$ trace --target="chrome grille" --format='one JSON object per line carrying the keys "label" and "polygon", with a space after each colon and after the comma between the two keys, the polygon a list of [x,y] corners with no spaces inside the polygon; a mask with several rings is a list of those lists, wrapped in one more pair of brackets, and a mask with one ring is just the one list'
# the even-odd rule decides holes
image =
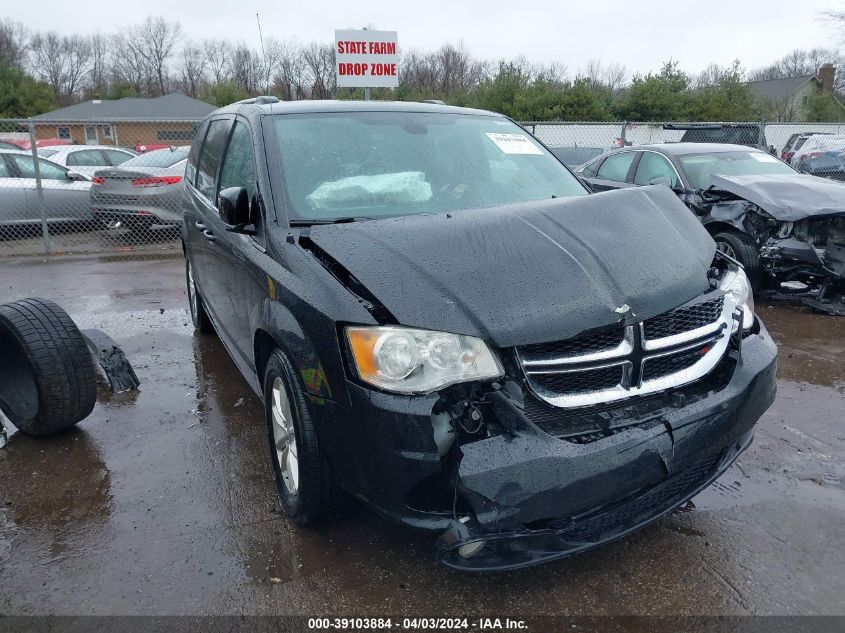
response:
{"label": "chrome grille", "polygon": [[706,346],[697,347],[686,352],[672,353],[647,359],[643,364],[642,376],[643,382],[667,376],[680,371],[688,369],[696,364],[707,351],[708,347]]}
{"label": "chrome grille", "polygon": [[521,350],[526,354],[542,357],[547,356],[551,357],[560,356],[575,356],[594,353],[614,349],[622,342],[624,334],[624,327],[620,325],[593,331],[565,340],[538,344],[525,345]]}
{"label": "chrome grille", "polygon": [[610,365],[612,366],[601,367],[557,373],[550,373],[538,374],[534,379],[536,384],[557,393],[576,393],[586,391],[594,391],[611,388],[621,383],[623,379],[624,365]]}
{"label": "chrome grille", "polygon": [[687,332],[714,322],[719,318],[724,304],[724,297],[720,296],[706,301],[702,301],[693,305],[681,307],[677,309],[647,320],[643,322],[644,338],[649,339],[657,339]]}
{"label": "chrome grille", "polygon": [[605,330],[594,331],[563,341],[517,347],[517,355],[529,388],[538,399],[556,407],[579,407],[592,406],[656,392],[690,383],[703,377],[715,367],[727,349],[736,306],[730,298],[717,290],[666,313],[634,325],[609,327]]}

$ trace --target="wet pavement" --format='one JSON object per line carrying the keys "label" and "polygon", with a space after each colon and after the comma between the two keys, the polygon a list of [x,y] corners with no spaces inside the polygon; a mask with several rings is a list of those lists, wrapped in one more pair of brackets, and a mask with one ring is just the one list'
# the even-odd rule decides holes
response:
{"label": "wet pavement", "polygon": [[66,308],[80,326],[102,328],[122,345],[142,382],[140,392],[112,396],[102,390],[94,413],[74,430],[51,438],[33,439],[14,432],[0,455],[0,614],[134,614],[481,615],[505,608],[510,615],[677,614],[845,614],[845,318],[819,316],[798,308],[757,305],[781,349],[778,399],[759,424],[754,444],[729,471],[684,509],[621,541],[595,551],[525,571],[470,576],[443,568],[432,561],[433,537],[391,525],[359,508],[313,532],[295,527],[282,516],[273,488],[261,406],[217,339],[193,334],[186,306],[183,260],[102,258],[4,261],[0,264],[0,303],[31,295],[54,299]]}

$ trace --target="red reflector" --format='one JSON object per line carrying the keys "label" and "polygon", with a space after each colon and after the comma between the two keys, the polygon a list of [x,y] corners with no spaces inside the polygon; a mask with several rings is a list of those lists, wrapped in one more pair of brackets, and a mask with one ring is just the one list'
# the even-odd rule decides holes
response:
{"label": "red reflector", "polygon": [[92,176],[92,184],[96,184],[97,185],[102,184],[104,183],[104,179],[99,177],[94,176],[93,178]]}
{"label": "red reflector", "polygon": [[700,351],[700,353],[702,356],[707,354],[709,352],[709,348],[708,346],[704,346]]}
{"label": "red reflector", "polygon": [[169,185],[179,183],[181,180],[181,176],[166,176],[162,177],[150,177],[134,179],[130,183],[135,187],[149,187]]}

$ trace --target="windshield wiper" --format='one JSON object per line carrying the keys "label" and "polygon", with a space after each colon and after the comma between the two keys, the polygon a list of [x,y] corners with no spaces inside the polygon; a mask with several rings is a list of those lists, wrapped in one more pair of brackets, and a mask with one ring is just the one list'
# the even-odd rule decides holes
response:
{"label": "windshield wiper", "polygon": [[349,216],[347,217],[343,217],[328,219],[298,220],[292,220],[289,224],[293,227],[332,224],[350,223],[354,222],[372,220],[373,218],[362,216]]}

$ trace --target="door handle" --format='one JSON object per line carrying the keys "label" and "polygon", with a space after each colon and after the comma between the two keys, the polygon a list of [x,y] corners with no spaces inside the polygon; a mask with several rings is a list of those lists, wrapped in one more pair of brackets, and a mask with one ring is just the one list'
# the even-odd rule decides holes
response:
{"label": "door handle", "polygon": [[194,223],[196,228],[201,231],[204,231],[206,227],[205,226],[202,222],[198,221],[194,221],[196,222]]}
{"label": "door handle", "polygon": [[204,230],[203,233],[204,236],[208,241],[213,243],[216,242],[216,238],[211,230]]}

